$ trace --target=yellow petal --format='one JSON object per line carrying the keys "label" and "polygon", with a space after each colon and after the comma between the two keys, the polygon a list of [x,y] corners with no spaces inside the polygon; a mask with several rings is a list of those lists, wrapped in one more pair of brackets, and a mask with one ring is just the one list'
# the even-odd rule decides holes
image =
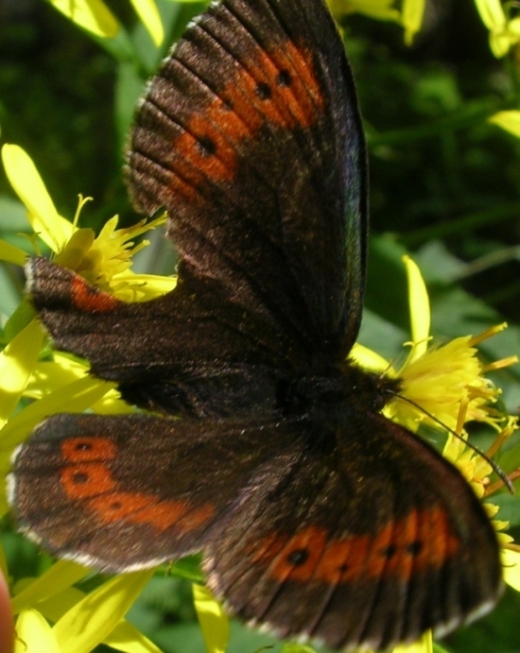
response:
{"label": "yellow petal", "polygon": [[509,21],[507,25],[507,29],[508,33],[515,37],[519,38],[520,36],[520,17],[516,17]]}
{"label": "yellow petal", "polygon": [[11,185],[28,210],[28,217],[33,229],[46,244],[55,252],[59,252],[71,236],[74,229],[73,225],[59,215],[33,162],[24,150],[17,145],[7,144],[2,147],[2,158],[7,177]]}
{"label": "yellow petal", "polygon": [[100,37],[113,37],[119,32],[119,25],[117,20],[104,3],[100,0],[50,0],[51,4],[58,10],[79,26]]}
{"label": "yellow petal", "polygon": [[504,547],[514,542],[514,538],[508,534],[503,532],[501,533],[497,533],[497,539],[500,547]]}
{"label": "yellow petal", "polygon": [[[128,271],[112,277],[112,283],[113,293],[117,298],[127,302],[140,301],[147,301],[163,295],[175,288],[177,281],[177,276],[169,277],[157,275],[134,273]],[[121,287],[117,286],[119,281],[121,281]]]}
{"label": "yellow petal", "polygon": [[[89,368],[87,363],[75,360],[60,352],[54,352],[54,361],[42,362],[37,363],[28,385],[23,396],[40,399],[60,389],[62,393],[68,391],[71,384],[81,378],[91,378],[97,387],[98,381],[89,377]],[[123,414],[133,412],[133,408],[121,399],[117,390],[109,385],[106,392],[101,397],[89,406],[95,413],[108,414]]]}
{"label": "yellow petal", "polygon": [[357,363],[364,368],[376,372],[392,373],[391,372],[389,364],[385,359],[375,352],[356,342],[350,353],[350,357]]}
{"label": "yellow petal", "polygon": [[412,351],[409,362],[415,360],[426,353],[430,328],[430,308],[427,290],[419,268],[411,258],[404,256],[403,261],[405,265],[408,279],[408,291],[410,311],[411,329],[412,339],[415,346]]}
{"label": "yellow petal", "polygon": [[61,388],[38,401],[29,405],[11,419],[2,431],[2,436],[0,440],[1,450],[12,448],[21,442],[34,427],[44,420],[47,416],[62,412],[76,413],[84,411],[101,398],[105,393],[113,388],[114,384],[96,379],[88,376],[73,382],[69,385],[66,392]]}
{"label": "yellow petal", "polygon": [[52,629],[48,623],[40,613],[34,609],[30,609],[21,613],[16,623],[16,633],[14,653],[62,653],[58,645]]}
{"label": "yellow petal", "polygon": [[405,43],[410,46],[414,37],[419,31],[421,27],[423,19],[425,7],[425,0],[404,0],[402,8],[402,23],[405,28]]}
{"label": "yellow petal", "polygon": [[399,646],[393,649],[393,653],[433,653],[433,642],[432,635],[431,631],[426,631],[419,641],[411,645],[405,646]]}
{"label": "yellow petal", "polygon": [[516,590],[520,592],[520,552],[514,551],[507,549],[502,549],[501,554],[504,581]]}
{"label": "yellow petal", "polygon": [[0,427],[4,426],[19,400],[26,387],[37,360],[43,341],[43,333],[40,326],[36,320],[32,320],[5,348],[0,354]]}
{"label": "yellow petal", "polygon": [[492,32],[489,37],[490,43],[490,47],[495,57],[500,58],[507,54],[512,45],[516,42],[516,38],[511,38],[507,33],[503,32]]}
{"label": "yellow petal", "polygon": [[506,19],[500,0],[474,0],[484,25],[490,30],[503,30],[506,24]]}
{"label": "yellow petal", "polygon": [[60,648],[68,653],[88,653],[96,646],[105,640],[122,619],[153,574],[154,569],[117,576],[104,584],[70,609],[55,625],[53,629]]}
{"label": "yellow petal", "polygon": [[126,653],[161,653],[161,650],[133,626],[129,623],[123,620],[113,630],[102,642],[118,651],[122,651]]}
{"label": "yellow petal", "polygon": [[211,592],[203,586],[198,584],[193,584],[194,603],[198,618],[202,631],[207,653],[225,653],[229,639],[229,621],[220,603],[216,600]]}
{"label": "yellow petal", "polygon": [[16,594],[12,601],[13,612],[17,613],[38,602],[46,600],[54,596],[59,594],[90,573],[89,569],[72,561],[61,560],[57,562],[51,567],[41,576],[23,588],[23,590]]}
{"label": "yellow petal", "polygon": [[[103,643],[117,650],[126,653],[161,653],[160,649],[129,623],[122,619],[114,629],[103,641]],[[86,594],[80,590],[74,587],[70,587],[56,595],[46,600],[38,602],[38,607],[43,615],[52,622],[56,623],[67,612],[75,605],[84,599]]]}
{"label": "yellow petal", "polygon": [[517,137],[520,138],[520,111],[516,110],[510,110],[508,111],[502,111],[495,114],[488,119],[488,122],[495,124],[505,130]]}
{"label": "yellow petal", "polygon": [[25,262],[27,256],[25,252],[19,248],[12,245],[0,239],[0,259],[7,262],[12,263],[16,265],[23,266]]}
{"label": "yellow petal", "polygon": [[23,396],[39,399],[59,389],[68,387],[73,381],[88,376],[88,365],[80,363],[68,358],[59,352],[54,355],[54,362],[50,361],[39,362],[35,367],[29,384]]}
{"label": "yellow petal", "polygon": [[158,46],[163,42],[164,36],[164,31],[160,14],[154,0],[130,0],[136,12],[140,18],[143,24],[149,33],[155,45]]}

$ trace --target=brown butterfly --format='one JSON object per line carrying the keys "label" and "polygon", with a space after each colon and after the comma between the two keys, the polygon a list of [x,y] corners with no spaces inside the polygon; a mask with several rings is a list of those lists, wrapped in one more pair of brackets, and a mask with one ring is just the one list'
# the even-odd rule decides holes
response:
{"label": "brown butterfly", "polygon": [[28,264],[29,293],[57,347],[89,359],[94,375],[117,382],[124,399],[154,413],[125,416],[57,415],[45,422],[16,456],[10,500],[24,529],[55,554],[116,572],[147,567],[202,549],[210,586],[245,620],[267,624],[283,637],[301,635],[317,638],[333,648],[384,647],[411,641],[430,628],[441,634],[490,610],[499,593],[501,574],[496,535],[481,505],[460,473],[422,440],[379,413],[399,389],[399,382],[368,373],[347,359],[360,325],[366,261],[367,201],[365,147],[353,80],[339,35],[322,0],[222,0],[190,25],[151,83],[138,112],[128,157],[128,182],[136,205],[148,215],[165,206],[169,215],[169,232],[181,254],[178,285],[171,293],[148,303],[126,304],[90,286],[77,275],[37,257]]}

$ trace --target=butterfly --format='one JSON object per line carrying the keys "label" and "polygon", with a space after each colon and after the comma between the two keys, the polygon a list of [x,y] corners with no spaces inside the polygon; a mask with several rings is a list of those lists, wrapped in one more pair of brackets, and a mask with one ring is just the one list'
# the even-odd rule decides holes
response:
{"label": "butterfly", "polygon": [[460,473],[427,443],[380,413],[399,390],[399,381],[365,371],[348,358],[360,326],[365,278],[367,227],[367,178],[365,145],[353,79],[339,35],[323,0],[221,0],[190,25],[151,82],[137,112],[127,160],[127,178],[134,204],[149,216],[164,207],[169,215],[169,233],[180,253],[177,287],[167,295],[145,303],[125,303],[94,287],[73,272],[36,257],[28,263],[28,291],[57,348],[87,358],[96,377],[116,382],[124,400],[150,412],[120,416],[58,414],[45,421],[15,456],[10,499],[22,527],[52,553],[114,572],[141,569],[203,550],[209,585],[242,620],[269,626],[281,637],[312,637],[335,649],[381,648],[414,640],[428,629],[443,633],[490,610],[500,593],[501,575],[496,535],[480,503]]}

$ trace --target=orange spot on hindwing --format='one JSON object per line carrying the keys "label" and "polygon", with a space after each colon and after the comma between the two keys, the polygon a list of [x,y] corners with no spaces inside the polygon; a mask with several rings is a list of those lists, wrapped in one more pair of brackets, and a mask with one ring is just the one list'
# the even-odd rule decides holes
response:
{"label": "orange spot on hindwing", "polygon": [[412,573],[442,568],[448,558],[454,557],[462,543],[451,530],[445,511],[438,506],[428,510],[413,510],[404,518],[395,522],[389,522],[374,534],[352,535],[344,538],[328,540],[328,532],[322,527],[308,527],[292,536],[286,535],[270,534],[248,549],[252,562],[268,569],[268,575],[279,581],[290,580],[305,582],[316,581],[332,584],[348,583],[365,578],[375,579],[396,577],[406,582]]}
{"label": "orange spot on hindwing", "polygon": [[288,540],[286,544],[276,556],[270,567],[271,574],[280,579],[290,578],[294,580],[304,581],[311,577],[314,570],[323,553],[326,543],[325,533],[321,529],[311,527],[297,534]]}
{"label": "orange spot on hindwing", "polygon": [[154,497],[150,495],[132,492],[120,492],[114,491],[100,496],[91,500],[86,504],[96,515],[100,520],[106,523],[124,521],[132,521],[133,516],[143,510],[153,508],[157,502]]}
{"label": "orange spot on hindwing", "polygon": [[117,445],[107,437],[79,437],[65,439],[61,445],[61,455],[66,464],[60,470],[61,488],[69,500],[80,502],[83,508],[101,525],[120,523],[148,525],[161,532],[171,528],[180,533],[187,533],[204,525],[214,514],[214,507],[210,504],[195,505],[187,500],[163,500],[153,493],[129,491],[123,484],[115,479],[109,464],[117,458]]}
{"label": "orange spot on hindwing", "polygon": [[101,437],[82,437],[68,438],[64,440],[61,446],[61,452],[64,459],[70,462],[101,461],[111,460],[117,455],[117,447],[111,440],[100,436]]}
{"label": "orange spot on hindwing", "polygon": [[62,469],[60,473],[62,486],[68,497],[72,499],[81,499],[112,491],[115,486],[115,484],[111,477],[110,472],[104,464],[100,463],[90,463],[86,464],[79,464],[68,466]]}

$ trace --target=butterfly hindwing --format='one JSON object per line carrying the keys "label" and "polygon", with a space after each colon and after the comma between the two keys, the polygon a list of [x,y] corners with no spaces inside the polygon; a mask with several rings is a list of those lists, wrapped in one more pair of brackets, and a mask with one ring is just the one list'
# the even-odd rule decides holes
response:
{"label": "butterfly hindwing", "polygon": [[[413,642],[429,627],[440,633],[491,609],[497,594],[501,575],[495,534],[479,501],[460,473],[432,448],[401,427],[379,415],[353,412],[346,415],[312,416],[295,425],[302,445],[297,456],[275,458],[267,476],[254,479],[220,536],[210,543],[206,563],[211,587],[245,620],[268,625],[283,637],[305,636],[324,641],[329,647],[351,650],[365,645],[378,650],[402,642]],[[354,435],[363,432],[362,441]]]}
{"label": "butterfly hindwing", "polygon": [[[204,548],[211,587],[245,620],[267,624],[283,637],[302,635],[323,640],[332,648],[379,647],[416,639],[427,628],[448,629],[491,608],[501,582],[496,537],[480,503],[458,471],[423,441],[379,415],[353,410],[345,414],[329,411],[280,420],[176,420],[138,415],[112,417],[63,415],[48,419],[16,457],[11,492],[22,525],[54,553],[114,571],[147,567]],[[364,431],[363,444],[352,436],[356,429]]]}
{"label": "butterfly hindwing", "polygon": [[[11,478],[11,500],[16,506],[20,525],[56,555],[68,557],[111,571],[118,571],[152,566],[202,549],[225,522],[225,516],[253,475],[279,451],[293,450],[295,437],[291,429],[260,420],[177,420],[141,415],[109,416],[64,414],[49,418],[37,430],[29,443],[17,452]],[[276,437],[266,442],[265,434]]]}

